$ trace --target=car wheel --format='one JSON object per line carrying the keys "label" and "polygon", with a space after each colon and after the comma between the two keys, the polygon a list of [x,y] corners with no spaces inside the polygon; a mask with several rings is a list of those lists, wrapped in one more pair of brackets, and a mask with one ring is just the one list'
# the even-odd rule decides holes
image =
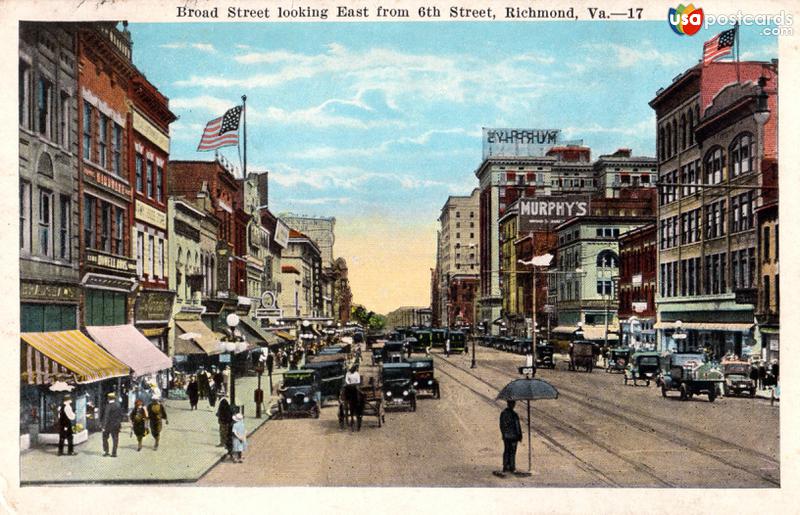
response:
{"label": "car wheel", "polygon": [[667,389],[666,385],[662,384],[661,387],[661,389],[662,397],[666,398],[667,396]]}
{"label": "car wheel", "polygon": [[313,418],[318,419],[320,416],[320,409],[317,407],[315,407],[312,412],[312,416]]}
{"label": "car wheel", "polygon": [[756,391],[753,387],[751,390],[750,388],[749,394],[750,398],[756,397],[755,396]]}
{"label": "car wheel", "polygon": [[689,394],[688,389],[685,384],[681,384],[679,389],[680,393],[680,400],[685,401],[689,399]]}
{"label": "car wheel", "polygon": [[414,396],[412,396],[411,401],[411,409],[414,413],[416,410],[416,397]]}
{"label": "car wheel", "polygon": [[646,381],[646,386],[649,387],[650,381],[648,378]]}
{"label": "car wheel", "polygon": [[710,390],[709,388],[708,397],[709,402],[714,402],[716,398],[716,386],[713,386]]}

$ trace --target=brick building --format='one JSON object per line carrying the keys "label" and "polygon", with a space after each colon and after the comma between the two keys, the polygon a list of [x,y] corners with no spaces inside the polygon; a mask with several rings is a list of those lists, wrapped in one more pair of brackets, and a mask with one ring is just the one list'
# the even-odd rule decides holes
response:
{"label": "brick building", "polygon": [[655,348],[655,333],[653,328],[656,314],[655,298],[657,277],[656,269],[657,251],[656,228],[655,224],[650,224],[619,235],[619,246],[620,267],[619,274],[619,304],[618,313],[623,344],[634,347]]}
{"label": "brick building", "polygon": [[[682,73],[668,87],[660,89],[650,104],[656,113],[659,168],[659,186],[657,328],[661,348],[709,348],[718,358],[730,351],[738,355],[761,352],[754,325],[759,247],[755,211],[764,204],[762,159],[777,158],[777,102],[778,70],[775,62],[719,62],[704,66],[699,64]],[[686,338],[672,339],[676,330],[686,334]]]}

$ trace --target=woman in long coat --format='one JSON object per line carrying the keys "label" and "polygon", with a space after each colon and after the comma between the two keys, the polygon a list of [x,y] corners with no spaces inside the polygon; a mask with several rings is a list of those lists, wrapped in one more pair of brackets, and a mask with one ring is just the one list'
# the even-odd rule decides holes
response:
{"label": "woman in long coat", "polygon": [[241,463],[243,459],[242,454],[246,449],[247,447],[245,426],[243,421],[243,417],[239,412],[233,416],[232,439],[232,453],[235,463]]}
{"label": "woman in long coat", "polygon": [[191,376],[190,381],[186,388],[187,395],[189,399],[190,403],[190,410],[196,410],[199,398],[199,391],[198,384],[196,380],[195,376]]}
{"label": "woman in long coat", "polygon": [[153,398],[147,409],[149,417],[149,421],[150,431],[155,441],[154,450],[157,450],[159,445],[161,433],[164,421],[169,424],[166,411],[164,405],[160,403],[160,396],[153,396]]}
{"label": "woman in long coat", "polygon": [[142,445],[142,440],[147,433],[148,412],[144,406],[142,400],[136,399],[135,405],[130,414],[130,418],[132,425],[132,431],[136,436],[138,443],[137,451],[141,451]]}

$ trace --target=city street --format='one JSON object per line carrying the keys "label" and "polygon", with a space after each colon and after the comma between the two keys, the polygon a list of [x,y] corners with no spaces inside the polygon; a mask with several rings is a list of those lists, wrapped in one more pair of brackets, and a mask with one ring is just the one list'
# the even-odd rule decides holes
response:
{"label": "city street", "polygon": [[[497,419],[506,402],[494,401],[499,389],[516,377],[524,357],[478,347],[478,368],[470,369],[470,356],[435,356],[436,374],[441,384],[442,400],[420,398],[416,413],[387,411],[385,425],[379,429],[374,418],[365,418],[361,432],[339,429],[335,403],[328,402],[319,419],[272,420],[252,435],[244,464],[220,463],[199,482],[204,485],[425,486],[472,486],[779,487],[779,408],[763,398],[721,398],[710,404],[705,396],[681,403],[676,394],[665,400],[654,386],[624,386],[622,374],[609,374],[598,368],[591,374],[567,371],[563,361],[553,370],[539,370],[537,377],[551,382],[561,393],[557,400],[533,402],[530,415],[533,432],[533,476],[497,478],[491,472],[500,468],[502,449]],[[527,434],[517,451],[517,469],[527,469]],[[525,403],[516,403],[524,431],[526,424]],[[362,366],[362,378],[377,374],[377,368]]]}

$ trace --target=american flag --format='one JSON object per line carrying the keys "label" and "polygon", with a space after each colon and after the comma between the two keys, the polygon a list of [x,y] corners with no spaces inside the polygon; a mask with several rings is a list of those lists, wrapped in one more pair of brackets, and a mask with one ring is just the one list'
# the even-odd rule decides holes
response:
{"label": "american flag", "polygon": [[196,151],[208,151],[217,149],[222,147],[238,145],[238,131],[240,119],[242,111],[242,106],[237,106],[230,109],[221,117],[211,120],[206,126],[200,142]]}
{"label": "american flag", "polygon": [[707,65],[719,58],[732,53],[732,49],[734,44],[735,38],[736,28],[733,28],[720,33],[711,39],[704,43],[703,52],[703,66]]}

